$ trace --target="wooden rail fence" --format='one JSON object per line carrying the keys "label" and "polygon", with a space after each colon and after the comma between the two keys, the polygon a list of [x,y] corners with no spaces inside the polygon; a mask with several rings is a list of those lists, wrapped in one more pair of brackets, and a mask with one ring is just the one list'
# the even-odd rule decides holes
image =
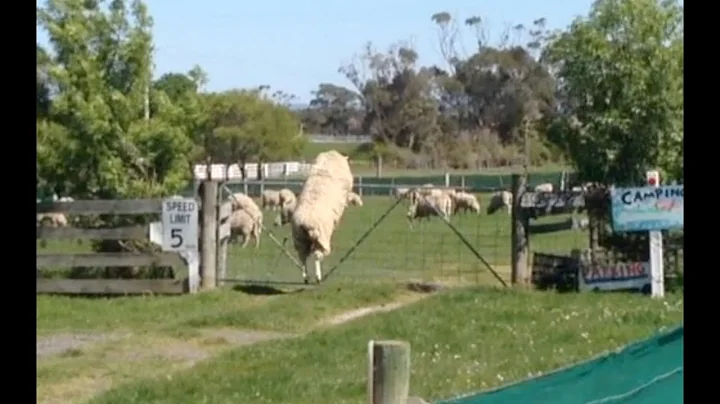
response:
{"label": "wooden rail fence", "polygon": [[[196,273],[180,279],[66,279],[40,278],[39,268],[78,267],[116,267],[161,266],[177,268],[188,265],[180,254],[171,252],[161,252],[83,253],[42,253],[38,251],[36,257],[36,266],[38,270],[37,285],[37,293],[90,294],[141,294],[145,293],[164,294],[180,294],[194,291],[196,282],[189,282],[190,277],[198,278]],[[37,214],[52,213],[60,213],[77,216],[97,214],[129,215],[150,214],[159,214],[162,210],[162,199],[139,199],[135,200],[81,200],[70,202],[38,203],[36,210]],[[38,226],[35,239],[66,239],[141,240],[148,240],[150,226],[132,226],[102,229],[88,229],[69,227],[52,227]]]}

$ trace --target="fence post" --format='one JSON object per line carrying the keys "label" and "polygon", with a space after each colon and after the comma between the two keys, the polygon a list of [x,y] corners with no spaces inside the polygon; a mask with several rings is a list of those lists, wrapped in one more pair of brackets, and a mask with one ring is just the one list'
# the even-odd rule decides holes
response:
{"label": "fence post", "polygon": [[368,392],[370,404],[406,404],[408,400],[410,376],[410,344],[405,341],[376,341],[370,340],[368,346]]}
{"label": "fence post", "polygon": [[203,182],[202,203],[202,220],[201,243],[202,252],[201,259],[201,290],[213,290],[216,286],[216,265],[217,243],[217,227],[218,223],[217,214],[218,188],[218,181],[208,181]]}
{"label": "fence post", "polygon": [[462,192],[467,192],[466,188],[465,175],[461,175],[461,189],[464,191]]}
{"label": "fence post", "polygon": [[383,160],[382,155],[377,155],[376,160],[376,176],[377,178],[381,178],[382,176]]}
{"label": "fence post", "polygon": [[450,186],[450,176],[449,172],[445,172],[444,175],[444,183],[446,188],[449,188]]}
{"label": "fence post", "polygon": [[522,194],[526,191],[527,178],[518,174],[512,174],[512,204],[511,219],[512,223],[511,232],[511,282],[514,286],[520,282],[525,283],[529,281],[530,275],[528,269],[529,242],[527,219],[521,205]]}
{"label": "fence post", "polygon": [[223,205],[226,199],[222,197],[223,193],[220,189],[218,193],[217,212],[217,217],[216,215],[217,225],[216,231],[217,237],[216,242],[217,246],[216,265],[216,284],[221,287],[225,285],[225,280],[227,277],[227,252],[229,239],[221,230],[223,226],[228,226],[227,222],[231,219],[226,218],[226,223],[221,223],[222,217],[221,213],[223,209]]}
{"label": "fence post", "polygon": [[357,183],[358,191],[358,196],[359,194],[362,198],[363,196],[363,191],[362,180],[362,176],[359,176],[358,179],[358,185]]}

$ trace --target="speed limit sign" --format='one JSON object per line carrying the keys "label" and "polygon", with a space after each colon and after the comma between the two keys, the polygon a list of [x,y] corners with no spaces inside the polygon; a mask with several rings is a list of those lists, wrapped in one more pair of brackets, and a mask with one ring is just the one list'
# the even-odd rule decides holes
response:
{"label": "speed limit sign", "polygon": [[196,200],[192,198],[175,198],[163,200],[162,215],[162,248],[166,251],[178,251],[197,250],[198,246],[198,204]]}

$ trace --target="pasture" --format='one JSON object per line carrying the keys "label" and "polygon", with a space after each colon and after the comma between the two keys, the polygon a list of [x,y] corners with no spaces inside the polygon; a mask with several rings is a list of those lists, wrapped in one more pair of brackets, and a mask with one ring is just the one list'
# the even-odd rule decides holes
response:
{"label": "pasture", "polygon": [[[241,402],[264,403],[355,403],[365,401],[366,344],[369,339],[404,339],[412,343],[412,394],[434,400],[534,376],[620,346],[682,321],[683,296],[671,294],[662,302],[639,295],[613,294],[564,294],[514,291],[483,287],[448,289],[389,313],[377,314],[332,327],[323,319],[351,308],[392,301],[415,300],[426,295],[411,294],[402,288],[385,284],[336,284],[279,296],[252,296],[227,289],[217,293],[167,298],[142,297],[95,300],[38,296],[38,334],[67,335],[72,331],[106,336],[92,344],[68,348],[52,356],[37,357],[37,402],[79,402],[104,403],[224,403]],[[261,329],[266,333],[244,334],[247,329]],[[255,345],[242,347],[243,343],[256,341]]]}

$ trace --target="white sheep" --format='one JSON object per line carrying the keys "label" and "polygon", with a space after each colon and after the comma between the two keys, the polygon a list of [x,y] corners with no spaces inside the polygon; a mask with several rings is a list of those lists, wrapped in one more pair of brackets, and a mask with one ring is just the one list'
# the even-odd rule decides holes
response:
{"label": "white sheep", "polygon": [[296,201],[292,201],[292,202],[282,205],[278,214],[274,222],[274,226],[283,226],[291,222],[293,212],[296,206]]}
{"label": "white sheep", "polygon": [[452,207],[452,198],[447,194],[442,193],[442,194],[422,196],[417,197],[409,207],[406,215],[412,227],[413,223],[417,219],[425,218],[429,220],[429,217],[434,216],[441,216],[448,220],[451,213]]}
{"label": "white sheep", "polygon": [[303,266],[303,279],[307,284],[307,258],[314,255],[315,276],[318,283],[322,280],[321,260],[331,253],[331,237],[341,219],[347,204],[348,194],[352,191],[353,183],[353,177],[348,161],[348,157],[334,150],[319,153],[312,165],[308,176],[298,197],[295,209],[292,213],[291,225],[294,247]]}
{"label": "white sheep", "polygon": [[540,193],[540,192],[547,193],[552,193],[554,188],[552,183],[544,183],[537,185],[534,189],[534,191]]}
{"label": "white sheep", "polygon": [[291,190],[287,188],[284,188],[279,191],[279,205],[281,208],[286,205],[294,205],[296,201],[296,197],[295,193]]}
{"label": "white sheep", "polygon": [[363,202],[361,196],[353,192],[349,192],[351,193],[348,193],[348,199],[347,201],[349,206],[363,206]]}
{"label": "white sheep", "polygon": [[480,203],[474,194],[463,192],[457,192],[452,196],[453,204],[453,213],[457,213],[462,210],[464,212],[471,211],[478,214],[480,213],[481,209]]}
{"label": "white sheep", "polygon": [[281,206],[280,199],[280,192],[276,190],[264,190],[261,195],[261,205],[263,209],[277,210]]}
{"label": "white sheep", "polygon": [[512,211],[512,202],[513,196],[511,192],[507,191],[499,191],[493,195],[489,204],[487,208],[487,213],[488,215],[492,214],[498,210],[502,208],[506,208],[509,215]]}
{"label": "white sheep", "polygon": [[392,194],[396,199],[400,199],[405,198],[408,196],[408,192],[410,191],[410,188],[402,187],[397,187],[392,190]]}
{"label": "white sheep", "polygon": [[[257,205],[253,199],[243,193],[236,193],[231,196],[231,201],[233,213],[237,211],[243,211],[247,214],[253,219],[257,226],[262,227],[263,219],[263,214],[261,209]],[[256,239],[256,243],[259,243],[259,239]],[[257,233],[258,235],[261,233]]]}
{"label": "white sheep", "polygon": [[66,216],[62,213],[43,213],[41,214],[37,214],[36,219],[37,225],[42,226],[46,225],[50,227],[67,227],[69,222]]}
{"label": "white sheep", "polygon": [[230,239],[231,241],[236,239],[238,235],[242,235],[243,239],[241,246],[242,248],[246,247],[250,239],[253,238],[255,242],[255,247],[258,248],[260,244],[260,236],[262,232],[262,225],[245,210],[239,209],[232,212],[230,218],[230,226],[231,232]]}

